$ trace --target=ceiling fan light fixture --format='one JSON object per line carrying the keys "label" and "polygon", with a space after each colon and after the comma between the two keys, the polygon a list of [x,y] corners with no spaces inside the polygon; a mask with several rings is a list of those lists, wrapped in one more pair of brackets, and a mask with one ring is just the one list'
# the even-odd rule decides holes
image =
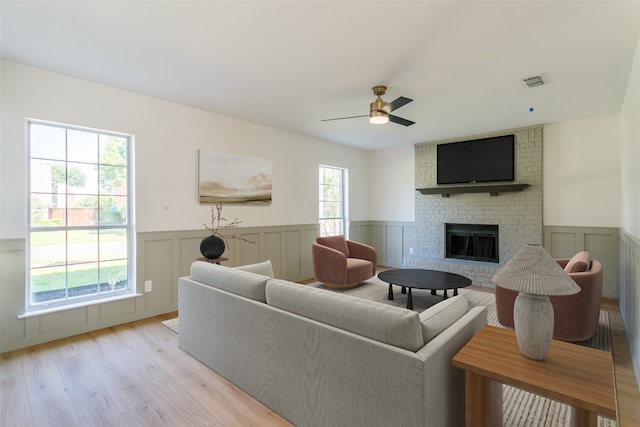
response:
{"label": "ceiling fan light fixture", "polygon": [[370,104],[370,118],[369,122],[372,124],[386,124],[389,120],[388,113],[382,109],[387,106],[387,103],[381,99],[378,94],[378,99]]}
{"label": "ceiling fan light fixture", "polygon": [[[372,87],[374,95],[378,98],[370,104],[369,120],[370,124],[385,124],[390,122],[404,126],[412,126],[415,122],[391,114],[391,112],[413,101],[412,99],[401,96],[389,103],[386,102],[380,97],[385,94],[386,86],[381,85]],[[339,117],[337,118],[323,119],[323,122],[328,121],[366,117],[366,115],[356,115],[358,116]]]}
{"label": "ceiling fan light fixture", "polygon": [[383,112],[377,111],[372,111],[370,117],[369,122],[372,124],[384,124],[388,122],[389,118],[387,114]]}

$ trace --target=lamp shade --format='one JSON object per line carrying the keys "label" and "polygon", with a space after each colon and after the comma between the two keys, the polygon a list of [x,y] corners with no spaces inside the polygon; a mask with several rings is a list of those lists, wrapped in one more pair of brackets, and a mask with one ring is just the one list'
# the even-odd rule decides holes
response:
{"label": "lamp shade", "polygon": [[503,288],[525,293],[537,295],[572,295],[580,292],[580,288],[548,253],[541,245],[526,245],[499,271],[492,278],[493,283]]}

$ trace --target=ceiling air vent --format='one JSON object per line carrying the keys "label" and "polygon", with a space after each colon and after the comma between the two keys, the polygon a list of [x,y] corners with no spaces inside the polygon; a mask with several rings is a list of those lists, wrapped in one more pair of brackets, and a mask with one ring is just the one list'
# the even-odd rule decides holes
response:
{"label": "ceiling air vent", "polygon": [[522,81],[528,88],[532,88],[534,87],[543,85],[544,83],[541,76],[534,76],[527,78],[522,80]]}

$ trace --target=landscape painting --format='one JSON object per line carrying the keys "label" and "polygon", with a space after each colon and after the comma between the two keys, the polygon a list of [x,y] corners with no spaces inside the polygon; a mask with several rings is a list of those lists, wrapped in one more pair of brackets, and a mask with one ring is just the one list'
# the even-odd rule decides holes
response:
{"label": "landscape painting", "polygon": [[272,199],[272,185],[271,160],[199,150],[199,202],[203,204],[228,203],[249,203],[270,204]]}

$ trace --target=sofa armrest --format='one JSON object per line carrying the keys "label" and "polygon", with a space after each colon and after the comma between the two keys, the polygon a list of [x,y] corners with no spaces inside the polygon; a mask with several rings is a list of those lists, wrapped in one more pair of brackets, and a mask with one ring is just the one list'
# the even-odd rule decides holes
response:
{"label": "sofa armrest", "polygon": [[316,280],[327,283],[336,284],[344,284],[347,276],[347,257],[340,251],[317,243],[313,243],[312,248],[313,270]]}
{"label": "sofa armrest", "polygon": [[372,262],[375,268],[377,265],[377,253],[375,249],[371,246],[361,243],[353,241],[347,241],[347,245],[349,250],[350,257],[355,258],[364,259]]}
{"label": "sofa armrest", "polygon": [[323,262],[327,262],[336,265],[340,265],[346,267],[346,257],[341,251],[325,246],[316,243],[312,243],[312,254],[317,257]]}
{"label": "sofa armrest", "polygon": [[424,395],[428,396],[429,404],[428,416],[429,422],[425,425],[442,426],[463,426],[465,422],[465,372],[452,366],[451,360],[457,352],[487,324],[487,311],[485,307],[471,307],[468,312],[419,350],[416,354],[425,360],[424,379]]}

